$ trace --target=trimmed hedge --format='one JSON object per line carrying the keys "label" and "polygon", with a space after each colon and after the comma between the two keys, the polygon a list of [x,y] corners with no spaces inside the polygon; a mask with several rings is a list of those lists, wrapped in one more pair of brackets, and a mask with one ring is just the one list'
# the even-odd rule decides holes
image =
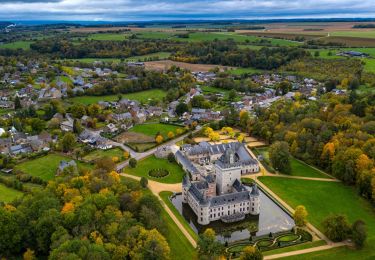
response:
{"label": "trimmed hedge", "polygon": [[169,173],[169,171],[165,169],[161,168],[162,169],[151,169],[148,174],[150,176],[156,178],[161,178],[166,177]]}

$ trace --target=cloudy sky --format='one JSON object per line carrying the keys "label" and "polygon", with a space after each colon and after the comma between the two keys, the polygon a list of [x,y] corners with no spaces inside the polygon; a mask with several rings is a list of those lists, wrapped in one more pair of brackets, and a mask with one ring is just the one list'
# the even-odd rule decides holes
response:
{"label": "cloudy sky", "polygon": [[342,18],[375,17],[375,0],[192,0],[188,1],[168,0],[163,0],[159,1],[155,0],[0,0],[0,20],[66,20],[87,21],[91,20],[116,21],[147,20],[205,19],[252,19],[275,18]]}

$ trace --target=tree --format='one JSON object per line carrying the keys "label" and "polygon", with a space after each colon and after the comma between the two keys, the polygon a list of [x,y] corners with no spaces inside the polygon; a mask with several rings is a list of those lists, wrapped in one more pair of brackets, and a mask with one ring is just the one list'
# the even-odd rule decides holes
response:
{"label": "tree", "polygon": [[263,255],[262,254],[256,247],[252,246],[246,246],[243,250],[243,251],[240,257],[240,260],[261,260],[263,259]]}
{"label": "tree", "polygon": [[173,139],[175,136],[175,134],[171,131],[169,131],[167,135],[169,139]]}
{"label": "tree", "polygon": [[62,148],[64,152],[68,152],[72,150],[74,147],[76,143],[76,138],[74,134],[69,132],[63,136],[63,137],[61,141]]}
{"label": "tree", "polygon": [[36,259],[34,252],[34,251],[28,248],[27,249],[26,251],[23,255],[23,259],[26,260],[32,260]]}
{"label": "tree", "polygon": [[129,165],[131,168],[135,168],[137,165],[137,160],[135,158],[131,158],[129,161]]}
{"label": "tree", "polygon": [[283,141],[282,142],[278,141],[271,145],[269,152],[269,155],[270,161],[273,167],[274,168],[279,171],[283,173],[288,174],[291,172],[290,157],[291,157],[289,149],[288,143]]}
{"label": "tree", "polygon": [[350,226],[346,216],[344,215],[330,215],[322,222],[324,232],[327,236],[330,239],[335,242],[339,242],[345,240],[348,236],[350,232]]}
{"label": "tree", "polygon": [[301,205],[297,206],[293,215],[294,220],[296,225],[300,227],[302,227],[306,225],[307,221],[306,219],[308,215],[308,213],[305,207]]}
{"label": "tree", "polygon": [[167,157],[168,161],[171,163],[175,162],[175,157],[173,153],[171,152],[170,152]]}
{"label": "tree", "polygon": [[141,177],[140,182],[140,183],[143,188],[147,188],[148,183],[148,179],[144,177]]}
{"label": "tree", "polygon": [[184,113],[189,111],[189,108],[187,104],[182,102],[180,102],[176,107],[175,111],[178,116],[180,116],[184,114]]}
{"label": "tree", "polygon": [[123,155],[126,161],[130,156],[130,153],[128,151],[124,151]]}
{"label": "tree", "polygon": [[198,245],[197,246],[198,254],[200,258],[204,258],[211,259],[216,258],[222,255],[224,248],[222,244],[216,240],[216,235],[214,230],[210,228],[207,228],[204,233],[199,235]]}
{"label": "tree", "polygon": [[20,99],[17,95],[14,102],[14,106],[15,110],[19,110],[23,108],[22,107]]}
{"label": "tree", "polygon": [[215,132],[211,132],[213,133],[210,133],[208,137],[209,137],[210,140],[215,142],[220,141],[220,137],[219,133]]}
{"label": "tree", "polygon": [[365,241],[367,237],[367,232],[366,225],[363,220],[358,220],[354,222],[352,226],[352,239],[354,243],[357,248],[362,248],[364,245]]}
{"label": "tree", "polygon": [[79,120],[75,119],[74,118],[73,125],[73,132],[77,134],[80,134],[83,130],[83,128]]}
{"label": "tree", "polygon": [[99,158],[95,161],[95,168],[97,169],[101,169],[108,173],[115,170],[116,166],[115,162],[110,157],[106,156]]}
{"label": "tree", "polygon": [[155,139],[156,143],[158,144],[162,143],[164,139],[162,135],[158,134]]}
{"label": "tree", "polygon": [[228,94],[228,98],[230,101],[234,101],[235,97],[236,99],[237,94],[236,90],[232,89],[231,89]]}

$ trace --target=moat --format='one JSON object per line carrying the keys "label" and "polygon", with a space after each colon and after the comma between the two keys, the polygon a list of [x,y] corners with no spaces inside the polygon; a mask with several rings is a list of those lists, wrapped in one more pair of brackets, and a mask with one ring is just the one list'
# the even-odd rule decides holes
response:
{"label": "moat", "polygon": [[188,204],[182,204],[182,195],[178,194],[171,198],[172,203],[180,213],[187,221],[196,233],[202,233],[206,228],[210,228],[214,229],[217,235],[217,239],[223,242],[225,241],[232,242],[240,240],[247,239],[251,236],[259,236],[269,234],[270,232],[274,233],[289,230],[293,228],[295,224],[293,218],[278,205],[262,191],[260,189],[260,201],[261,208],[259,216],[253,216],[249,215],[242,221],[234,223],[224,223],[221,221],[216,221],[204,226],[198,224],[194,213],[190,208]]}

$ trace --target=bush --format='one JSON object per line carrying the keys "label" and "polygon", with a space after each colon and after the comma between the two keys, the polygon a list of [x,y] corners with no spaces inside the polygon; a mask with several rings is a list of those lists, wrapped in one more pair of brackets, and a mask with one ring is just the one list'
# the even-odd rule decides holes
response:
{"label": "bush", "polygon": [[133,168],[135,168],[137,165],[137,160],[133,158],[132,157],[129,161],[129,166]]}
{"label": "bush", "polygon": [[348,236],[350,232],[350,226],[346,216],[344,215],[331,215],[326,218],[323,222],[324,233],[326,234],[328,238],[335,242],[339,242],[345,240]]}
{"label": "bush", "polygon": [[151,170],[150,170],[148,174],[149,174],[149,176],[156,178],[161,178],[167,176],[169,173],[169,171],[165,169],[153,169]]}
{"label": "bush", "polygon": [[364,247],[363,246],[367,237],[367,234],[366,225],[362,220],[358,220],[354,222],[352,226],[352,239],[357,249]]}
{"label": "bush", "polygon": [[175,157],[173,153],[171,153],[173,152],[169,153],[167,157],[168,161],[172,163],[175,162]]}
{"label": "bush", "polygon": [[147,188],[148,182],[147,178],[143,177],[142,176],[140,180],[140,184],[143,188]]}

